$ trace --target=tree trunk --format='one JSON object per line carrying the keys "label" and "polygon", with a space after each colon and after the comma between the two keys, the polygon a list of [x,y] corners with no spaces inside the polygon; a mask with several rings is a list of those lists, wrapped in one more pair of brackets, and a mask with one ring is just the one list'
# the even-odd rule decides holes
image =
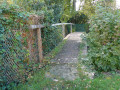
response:
{"label": "tree trunk", "polygon": [[76,0],[73,0],[73,10],[76,10]]}

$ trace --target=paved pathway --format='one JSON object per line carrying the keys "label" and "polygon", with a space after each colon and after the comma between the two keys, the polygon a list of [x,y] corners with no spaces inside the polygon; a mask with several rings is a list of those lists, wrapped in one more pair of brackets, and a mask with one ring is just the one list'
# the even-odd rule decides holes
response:
{"label": "paved pathway", "polygon": [[74,80],[80,76],[78,76],[77,65],[78,61],[79,47],[81,40],[82,42],[80,35],[83,33],[79,32],[75,32],[71,34],[70,34],[67,40],[67,42],[64,46],[60,53],[52,60],[51,61],[52,64],[49,71],[47,72],[46,73],[46,77],[52,78],[56,80],[59,78],[61,78],[67,80]]}

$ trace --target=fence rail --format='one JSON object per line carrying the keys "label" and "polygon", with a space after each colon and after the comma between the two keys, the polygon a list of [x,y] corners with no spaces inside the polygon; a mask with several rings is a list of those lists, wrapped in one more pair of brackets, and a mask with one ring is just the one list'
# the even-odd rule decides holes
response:
{"label": "fence rail", "polygon": [[52,26],[62,26],[62,29],[63,37],[64,39],[66,34],[65,33],[65,25],[70,25],[71,29],[70,31],[72,34],[72,25],[75,25],[72,23],[55,23],[57,24],[52,24]]}

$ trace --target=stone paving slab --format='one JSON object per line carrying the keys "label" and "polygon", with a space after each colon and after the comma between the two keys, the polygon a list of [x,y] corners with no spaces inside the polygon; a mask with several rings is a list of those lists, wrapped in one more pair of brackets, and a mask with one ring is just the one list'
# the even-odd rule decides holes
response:
{"label": "stone paving slab", "polygon": [[59,77],[60,78],[67,80],[74,80],[79,77],[78,75],[77,66],[76,66],[78,62],[78,58],[79,50],[80,42],[82,42],[82,40],[80,36],[82,36],[80,35],[84,33],[78,32],[73,32],[75,33],[71,33],[68,38],[66,43],[60,53],[52,60],[51,59],[51,63],[54,63],[54,67],[52,64],[49,71],[47,72],[46,73],[46,77],[53,78]]}

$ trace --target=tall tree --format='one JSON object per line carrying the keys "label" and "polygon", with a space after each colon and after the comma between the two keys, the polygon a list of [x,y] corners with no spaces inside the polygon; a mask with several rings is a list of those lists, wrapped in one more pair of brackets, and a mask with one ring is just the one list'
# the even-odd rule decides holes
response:
{"label": "tall tree", "polygon": [[62,0],[44,0],[47,8],[49,9],[53,9],[54,11],[54,21],[57,22],[55,23],[60,22],[60,17],[62,16],[63,8],[64,3],[63,5],[64,1],[65,0],[60,1]]}
{"label": "tall tree", "polygon": [[76,0],[73,0],[73,10],[76,10]]}
{"label": "tall tree", "polygon": [[76,0],[64,0],[63,7],[63,14],[61,18],[62,23],[63,22],[66,22],[73,16],[76,11],[74,7],[75,7],[75,4]]}
{"label": "tall tree", "polygon": [[94,1],[96,0],[81,0],[81,2],[84,1],[84,4],[82,6],[81,12],[85,14],[89,17],[92,17],[90,16],[94,15],[95,11],[95,5]]}

